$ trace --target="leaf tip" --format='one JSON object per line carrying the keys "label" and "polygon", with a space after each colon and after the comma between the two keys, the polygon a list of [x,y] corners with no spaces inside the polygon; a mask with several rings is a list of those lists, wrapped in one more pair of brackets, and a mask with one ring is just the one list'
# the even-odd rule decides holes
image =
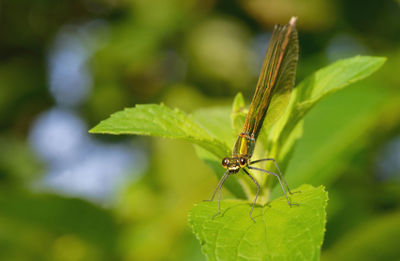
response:
{"label": "leaf tip", "polygon": [[387,61],[387,57],[383,56],[378,56],[380,57],[376,57],[380,60],[379,63],[380,61],[380,65],[382,65]]}
{"label": "leaf tip", "polygon": [[243,95],[241,92],[238,92],[234,99],[233,103],[232,108],[233,113],[236,113],[241,111],[245,107],[245,103]]}
{"label": "leaf tip", "polygon": [[101,121],[100,123],[88,130],[88,133],[93,134],[97,134],[101,133],[101,129],[100,131],[99,126],[101,125]]}

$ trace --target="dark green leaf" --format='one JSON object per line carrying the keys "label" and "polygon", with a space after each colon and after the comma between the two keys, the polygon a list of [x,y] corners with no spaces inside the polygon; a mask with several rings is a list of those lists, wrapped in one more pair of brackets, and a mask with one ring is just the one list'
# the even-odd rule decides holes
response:
{"label": "dark green leaf", "polygon": [[400,256],[400,249],[398,246],[400,235],[400,212],[396,212],[374,219],[367,223],[362,225],[351,232],[346,234],[342,239],[327,251],[323,253],[322,260],[327,261],[340,260],[344,261],[359,260],[369,261],[380,260],[397,260]]}
{"label": "dark green leaf", "polygon": [[[327,185],[335,181],[338,176],[343,173],[342,168],[347,165],[348,161],[371,139],[369,135],[381,126],[379,126],[380,121],[389,115],[399,103],[398,97],[391,97],[389,93],[376,89],[374,84],[365,83],[357,85],[342,91],[323,101],[314,109],[309,113],[305,121],[304,134],[301,140],[300,139],[290,164],[285,174],[287,180],[293,187],[303,183],[308,183],[314,185],[323,184]],[[280,195],[280,188],[274,188],[275,195]]]}

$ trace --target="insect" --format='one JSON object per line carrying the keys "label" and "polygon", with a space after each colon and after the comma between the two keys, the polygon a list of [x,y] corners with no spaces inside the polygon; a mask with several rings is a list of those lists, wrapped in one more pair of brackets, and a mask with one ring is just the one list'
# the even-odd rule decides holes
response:
{"label": "insect", "polygon": [[[296,205],[290,202],[285,189],[292,194],[283,176],[275,159],[271,158],[260,159],[252,161],[251,158],[253,154],[256,141],[261,129],[269,107],[272,97],[283,90],[291,90],[294,84],[298,57],[298,40],[296,28],[297,17],[292,17],[287,25],[275,25],[266,53],[254,95],[251,102],[242,131],[239,135],[233,148],[232,157],[225,157],[222,161],[222,165],[226,170],[215,189],[210,200],[212,202],[218,190],[218,212],[214,217],[221,213],[220,207],[221,189],[224,183],[230,175],[237,174],[241,168],[247,174],[257,187],[257,191],[249,215],[251,219],[255,222],[252,213],[260,191],[260,186],[254,177],[250,174],[249,170],[259,171],[265,173],[275,176],[278,180],[289,206]],[[272,161],[278,170],[278,174],[273,172],[252,166],[252,165],[264,161]]]}

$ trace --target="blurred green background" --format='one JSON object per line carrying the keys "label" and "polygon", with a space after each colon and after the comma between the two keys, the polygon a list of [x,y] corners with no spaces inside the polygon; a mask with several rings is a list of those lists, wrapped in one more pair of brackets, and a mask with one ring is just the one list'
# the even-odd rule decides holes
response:
{"label": "blurred green background", "polygon": [[[94,260],[204,260],[199,244],[187,225],[187,213],[193,204],[209,197],[217,182],[215,175],[196,155],[192,146],[184,142],[144,137],[119,137],[88,135],[87,130],[114,112],[139,103],[163,103],[191,112],[201,107],[230,105],[235,94],[241,90],[249,102],[253,92],[272,26],[276,23],[286,23],[292,15],[298,16],[300,50],[297,83],[310,73],[338,59],[361,54],[389,57],[387,63],[373,76],[324,100],[306,117],[304,134],[299,143],[287,173],[288,184],[297,185],[305,180],[314,185],[325,184],[329,192],[327,227],[321,260],[400,260],[400,87],[400,2],[393,0],[372,1],[318,0],[77,0],[0,0],[0,260],[42,260],[65,261]],[[322,180],[307,180],[307,174],[319,172]]]}

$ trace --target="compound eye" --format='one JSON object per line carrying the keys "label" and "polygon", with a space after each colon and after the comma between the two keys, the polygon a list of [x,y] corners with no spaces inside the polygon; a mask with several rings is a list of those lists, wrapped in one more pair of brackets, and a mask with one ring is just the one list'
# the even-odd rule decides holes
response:
{"label": "compound eye", "polygon": [[224,168],[228,168],[227,167],[229,163],[229,159],[228,158],[224,158],[222,161],[222,165]]}
{"label": "compound eye", "polygon": [[244,167],[245,166],[247,162],[246,158],[242,157],[239,158],[239,163],[241,167]]}

